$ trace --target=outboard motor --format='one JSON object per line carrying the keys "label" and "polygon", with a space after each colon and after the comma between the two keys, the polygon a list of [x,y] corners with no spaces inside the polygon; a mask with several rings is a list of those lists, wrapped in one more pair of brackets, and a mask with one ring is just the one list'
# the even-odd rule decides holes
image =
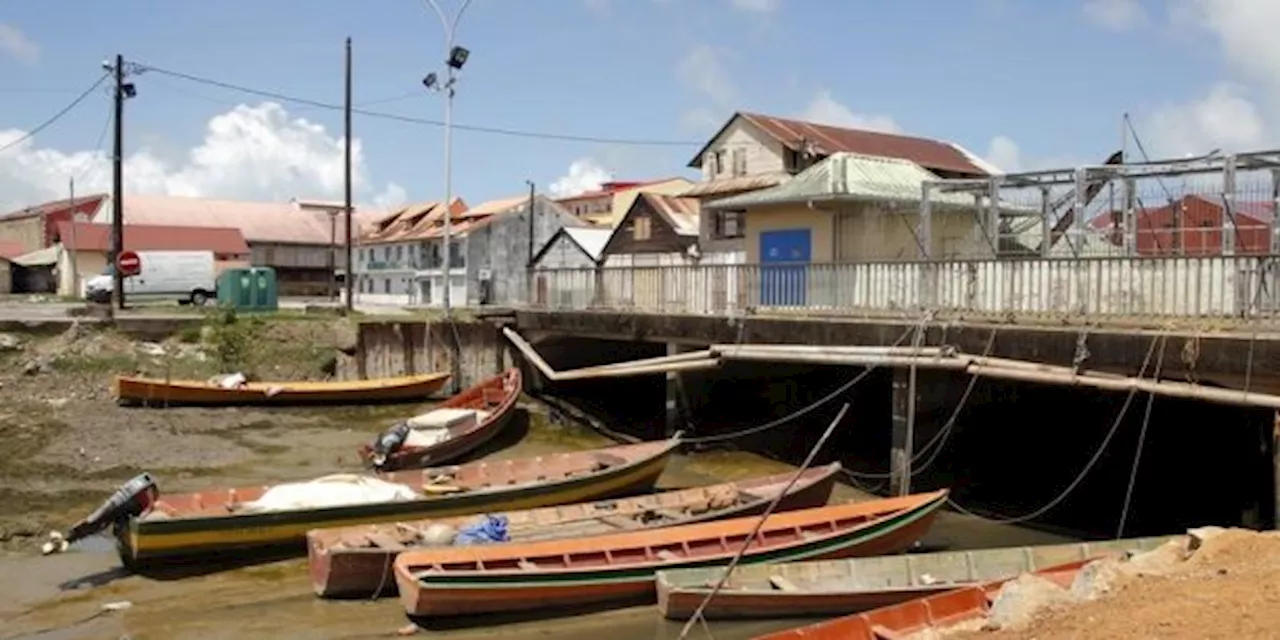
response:
{"label": "outboard motor", "polygon": [[64,550],[72,543],[100,532],[113,525],[144,514],[149,511],[159,495],[158,487],[153,478],[147,473],[142,473],[124,484],[86,518],[75,524],[65,536],[57,532],[50,533],[50,543],[45,544],[45,553]]}
{"label": "outboard motor", "polygon": [[371,460],[374,467],[380,467],[385,463],[388,456],[398,450],[406,441],[412,429],[407,422],[399,422],[380,434],[372,446],[373,455]]}

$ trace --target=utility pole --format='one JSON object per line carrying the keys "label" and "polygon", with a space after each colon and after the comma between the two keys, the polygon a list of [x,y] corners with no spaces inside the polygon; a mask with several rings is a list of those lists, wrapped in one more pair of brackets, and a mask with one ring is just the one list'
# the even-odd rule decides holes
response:
{"label": "utility pole", "polygon": [[112,218],[112,242],[109,260],[112,266],[114,295],[117,308],[125,309],[124,277],[117,263],[119,257],[123,251],[123,217],[124,213],[122,156],[123,152],[123,108],[125,97],[125,73],[123,56],[117,53],[113,70],[114,78],[114,128],[113,161],[113,200],[114,210]]}
{"label": "utility pole", "polygon": [[535,246],[535,214],[536,210],[535,205],[536,191],[534,182],[530,180],[526,180],[529,190],[528,210],[529,216],[529,232],[527,269],[531,269],[533,265]]}
{"label": "utility pole", "polygon": [[71,274],[71,285],[72,295],[79,296],[78,252],[77,251],[78,243],[76,237],[77,232],[76,227],[76,214],[77,210],[75,196],[75,185],[74,176],[69,178],[70,221],[69,224],[71,247],[69,253],[69,259]]}
{"label": "utility pole", "polygon": [[345,140],[344,147],[344,193],[346,265],[344,281],[346,298],[345,308],[349,314],[353,310],[353,285],[355,277],[353,254],[353,220],[352,147],[352,97],[353,93],[352,70],[352,39],[347,36],[345,50],[345,88],[344,111]]}

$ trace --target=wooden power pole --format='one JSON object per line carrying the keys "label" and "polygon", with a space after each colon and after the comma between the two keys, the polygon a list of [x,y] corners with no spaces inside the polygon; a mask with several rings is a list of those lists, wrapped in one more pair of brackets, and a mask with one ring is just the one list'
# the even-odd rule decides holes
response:
{"label": "wooden power pole", "polygon": [[352,40],[347,36],[345,51],[345,89],[344,112],[345,137],[344,148],[344,192],[346,268],[344,281],[346,298],[345,307],[348,312],[353,311],[353,285],[355,278],[355,267],[353,257],[353,233],[352,150]]}

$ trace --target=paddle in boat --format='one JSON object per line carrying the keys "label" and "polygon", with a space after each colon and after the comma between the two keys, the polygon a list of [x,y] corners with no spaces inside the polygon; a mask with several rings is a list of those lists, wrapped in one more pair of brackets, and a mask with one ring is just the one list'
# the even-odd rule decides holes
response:
{"label": "paddle in boat", "polygon": [[264,405],[349,404],[422,401],[439,391],[450,377],[449,373],[429,373],[416,375],[363,380],[248,382],[239,373],[207,380],[174,380],[125,376],[117,376],[113,384],[113,391],[119,404],[158,407],[182,405]]}
{"label": "paddle in boat", "polygon": [[380,435],[372,445],[363,445],[359,451],[361,458],[370,466],[381,471],[392,471],[448,462],[479,447],[493,438],[508,424],[515,411],[517,401],[522,389],[522,376],[519,368],[511,368],[461,392],[430,411],[398,423]]}
{"label": "paddle in boat", "polygon": [[[878,608],[967,586],[973,586],[1057,566],[1085,562],[1114,552],[1151,550],[1178,536],[1170,536],[1110,541],[916,554],[779,564],[769,563],[739,567],[702,611],[706,619],[734,619],[839,616]],[[724,571],[719,567],[660,571],[657,576],[658,607],[665,618],[686,621],[712,591]]]}
{"label": "paddle in boat", "polygon": [[[841,465],[836,463],[806,470],[788,491],[794,472],[634,497],[503,513],[508,541],[517,542],[581,537],[621,531],[659,528],[763,513],[772,500],[786,490],[775,510],[779,512],[826,505]],[[400,552],[439,544],[437,531],[445,530],[445,544],[457,544],[452,533],[477,519],[473,516],[314,530],[308,533],[309,569],[316,594],[327,597],[365,597],[396,591],[391,565]]]}
{"label": "paddle in boat", "polygon": [[650,490],[680,442],[678,434],[669,440],[510,460],[470,462],[465,464],[374,475],[338,474],[309,481],[168,495],[161,494],[147,473],[134,479],[64,538],[53,541],[58,548],[108,528],[112,528],[123,563],[132,568],[163,560],[168,564],[209,560],[203,556],[235,550],[305,551],[306,532],[313,529],[424,518],[445,517],[525,509],[625,495]]}
{"label": "paddle in boat", "polygon": [[[479,546],[433,548],[402,552],[393,564],[401,601],[410,616],[435,617],[551,609],[654,597],[654,573],[665,568],[727,565],[761,522],[759,516],[581,538]],[[770,514],[752,539],[741,562],[747,563],[878,555],[901,551],[919,539],[931,525],[949,492],[945,491]]]}
{"label": "paddle in boat", "polygon": [[[1027,573],[1046,579],[1069,590],[1089,565],[1108,557],[1125,563],[1136,551],[1151,550],[1142,539],[1129,539],[1137,548],[1129,549],[1122,545],[1088,559],[1069,562],[1035,571],[1022,573],[983,583],[955,588],[940,593],[806,626],[779,631],[757,637],[753,640],[884,640],[890,638],[923,637],[945,637],[945,629],[981,622],[991,613],[993,603],[1005,584]],[[1162,540],[1164,544],[1180,538],[1184,539],[1188,536],[1173,536]]]}

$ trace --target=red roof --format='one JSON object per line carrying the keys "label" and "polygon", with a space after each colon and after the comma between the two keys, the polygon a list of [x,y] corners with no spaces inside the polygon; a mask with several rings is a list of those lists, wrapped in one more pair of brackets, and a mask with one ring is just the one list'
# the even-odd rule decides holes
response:
{"label": "red roof", "polygon": [[579,194],[555,199],[559,203],[610,196],[617,192],[644,186],[658,184],[678,179],[680,177],[669,177],[659,179],[639,181],[609,181],[601,183],[599,188]]}
{"label": "red roof", "polygon": [[0,219],[13,219],[50,214],[74,207],[77,211],[88,213],[96,212],[103,200],[107,198],[107,194],[85,194],[87,195],[75,197],[74,201],[70,199],[64,199],[52,201],[13,211],[0,215]]}
{"label": "red roof", "polygon": [[[240,229],[221,227],[198,227],[147,225],[124,225],[124,250],[141,251],[186,250],[208,250],[217,254],[246,255],[251,252]],[[62,222],[57,225],[58,240],[70,249],[90,251],[106,251],[110,250],[111,224],[75,223],[73,235],[70,223]]]}
{"label": "red roof", "polygon": [[688,165],[692,168],[702,167],[702,156],[715,140],[738,118],[745,119],[766,134],[793,151],[804,151],[806,147],[820,156],[827,156],[837,152],[849,152],[908,160],[932,171],[941,171],[978,177],[987,176],[988,172],[981,167],[966,153],[954,144],[925,138],[846,128],[738,111],[710,140]]}

